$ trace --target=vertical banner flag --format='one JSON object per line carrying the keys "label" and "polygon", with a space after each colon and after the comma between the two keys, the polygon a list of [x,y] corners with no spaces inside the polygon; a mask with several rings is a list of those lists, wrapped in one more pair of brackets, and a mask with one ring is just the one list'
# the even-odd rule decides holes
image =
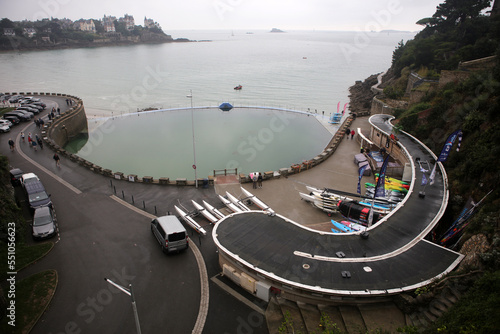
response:
{"label": "vertical banner flag", "polygon": [[425,175],[425,173],[422,174],[422,178],[421,185],[423,186],[427,185],[428,181]]}
{"label": "vertical banner flag", "polygon": [[385,159],[381,167],[379,174],[378,179],[375,190],[375,196],[373,197],[385,197],[385,176],[389,158],[389,154]]}
{"label": "vertical banner flag", "polygon": [[360,183],[364,172],[366,169],[368,165],[368,163],[365,164],[359,168],[359,175],[357,189],[357,193],[361,194],[361,187]]}
{"label": "vertical banner flag", "polygon": [[429,185],[433,185],[434,184],[434,180],[436,172],[436,167],[437,163],[436,163],[433,168],[430,175],[429,180]]}
{"label": "vertical banner flag", "polygon": [[337,113],[340,113],[340,102],[339,100],[337,107]]}
{"label": "vertical banner flag", "polygon": [[344,106],[342,115],[343,114],[344,116],[347,107],[349,104],[350,103],[346,103]]}
{"label": "vertical banner flag", "polygon": [[455,140],[458,138],[459,142],[458,141],[457,152],[458,152],[460,148],[463,132],[459,129],[452,133],[448,138],[438,158],[437,162],[442,162],[446,161],[448,157]]}

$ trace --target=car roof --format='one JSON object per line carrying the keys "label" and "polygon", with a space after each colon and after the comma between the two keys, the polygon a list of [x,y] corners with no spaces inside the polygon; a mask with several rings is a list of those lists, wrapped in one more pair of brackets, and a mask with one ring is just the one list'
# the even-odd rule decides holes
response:
{"label": "car roof", "polygon": [[32,178],[36,178],[38,179],[37,175],[33,173],[26,173],[22,175],[22,178],[25,179]]}
{"label": "car roof", "polygon": [[186,230],[177,217],[173,215],[168,215],[166,216],[158,217],[157,219],[159,223],[163,228],[167,234],[178,232],[186,232]]}
{"label": "car roof", "polygon": [[19,168],[14,168],[10,170],[10,173],[14,175],[24,174],[23,173],[23,171]]}
{"label": "car roof", "polygon": [[36,208],[34,214],[34,218],[42,217],[46,216],[50,214],[50,208],[47,206],[44,206]]}

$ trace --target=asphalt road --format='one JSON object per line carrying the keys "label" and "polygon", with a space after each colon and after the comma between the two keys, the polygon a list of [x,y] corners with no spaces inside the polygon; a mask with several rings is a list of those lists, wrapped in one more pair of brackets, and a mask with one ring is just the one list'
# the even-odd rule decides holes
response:
{"label": "asphalt road", "polygon": [[[53,239],[56,243],[54,249],[42,260],[19,272],[18,280],[47,269],[57,269],[59,280],[55,295],[49,307],[31,333],[136,333],[130,297],[105,282],[104,278],[108,278],[121,285],[133,284],[142,333],[190,333],[195,329],[203,329],[203,333],[267,333],[265,319],[261,311],[266,305],[257,301],[252,304],[252,297],[234,286],[233,295],[221,288],[221,280],[216,277],[220,271],[216,249],[211,238],[211,226],[202,217],[196,220],[207,229],[207,235],[200,237],[188,228],[193,246],[186,252],[173,255],[164,255],[151,233],[149,223],[151,219],[140,212],[160,215],[174,211],[173,206],[179,203],[192,210],[191,199],[200,201],[204,199],[217,207],[221,206],[212,187],[205,189],[186,187],[147,185],[114,180],[91,172],[62,157],[60,169],[52,159],[53,152],[47,147],[36,152],[25,143],[18,143],[19,152],[10,152],[7,142],[10,137],[16,138],[18,133],[24,129],[25,134],[38,132],[34,124],[21,123],[6,134],[1,134],[0,153],[8,157],[12,166],[38,175],[51,195],[58,218],[59,236]],[[42,97],[47,106],[42,117],[56,104],[63,110],[67,107],[64,98],[52,97]],[[200,267],[195,255],[195,247],[200,250],[207,277],[200,281]],[[208,317],[203,317],[202,290],[204,285],[208,287],[204,297],[208,298]],[[132,210],[112,197],[115,195],[138,209]]]}

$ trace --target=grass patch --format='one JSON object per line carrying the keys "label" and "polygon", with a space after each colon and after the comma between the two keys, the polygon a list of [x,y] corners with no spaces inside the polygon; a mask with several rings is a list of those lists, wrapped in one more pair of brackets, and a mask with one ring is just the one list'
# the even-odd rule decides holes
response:
{"label": "grass patch", "polygon": [[7,112],[11,111],[15,109],[14,107],[3,107],[5,108],[0,108],[0,116]]}
{"label": "grass patch", "polygon": [[[54,244],[53,242],[45,242],[31,246],[24,244],[16,244],[15,257],[15,271],[19,271],[26,267],[32,263],[35,262],[43,257],[53,248]],[[13,270],[8,270],[7,265],[7,261],[3,261],[1,264],[2,281],[4,281],[4,275],[8,272]],[[7,259],[7,247],[3,245],[0,254],[0,258]]]}
{"label": "grass patch", "polygon": [[33,275],[21,281],[16,282],[15,311],[15,327],[7,323],[12,319],[6,318],[2,320],[0,333],[29,333],[32,328],[49,305],[56,290],[58,278],[56,270],[48,270]]}

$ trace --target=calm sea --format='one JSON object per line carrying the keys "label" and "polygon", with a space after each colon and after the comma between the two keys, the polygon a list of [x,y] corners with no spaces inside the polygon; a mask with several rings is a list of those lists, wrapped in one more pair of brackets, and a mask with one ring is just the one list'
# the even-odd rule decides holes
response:
{"label": "calm sea", "polygon": [[[67,93],[82,97],[88,117],[118,116],[146,108],[179,108],[217,106],[224,101],[236,106],[264,106],[322,113],[327,117],[337,110],[338,102],[343,107],[348,101],[348,88],[357,80],[363,80],[370,75],[385,71],[390,65],[392,53],[399,41],[413,38],[414,33],[393,33],[302,31],[279,33],[264,31],[170,31],[174,38],[185,37],[199,42],[60,50],[5,53],[0,54],[0,91],[35,91]],[[130,163],[119,162],[121,171],[146,176],[191,177],[192,153],[179,155],[154,163],[169,166],[160,171],[149,172]],[[141,143],[140,147],[156,155],[159,150],[155,145],[160,140],[155,135],[160,129],[137,131],[137,124],[122,136],[133,136]],[[304,149],[310,159],[324,149],[325,139],[316,139],[317,147]],[[171,170],[167,159],[183,159],[187,160],[179,170]],[[275,169],[265,164],[261,166],[239,166],[244,172]],[[221,132],[213,125],[207,130],[197,118],[196,132]],[[224,168],[229,165],[227,157],[221,157],[217,166],[206,166],[205,170]],[[237,139],[224,136],[224,140],[242,143],[246,138],[241,133]],[[318,132],[316,125],[304,125],[303,130]],[[282,136],[297,136],[297,131],[290,127],[291,133]],[[177,141],[192,142],[192,136]],[[206,155],[213,156],[219,149],[212,145],[214,152]],[[244,86],[239,92],[232,88],[238,85]],[[258,134],[263,128],[248,130]],[[226,149],[231,152],[238,151],[235,147]],[[103,149],[104,145],[97,150],[94,143],[93,152]],[[266,157],[253,159],[266,162]],[[103,156],[118,156],[109,152]],[[147,162],[149,158],[141,158],[141,162]],[[314,137],[303,133],[306,138]],[[286,144],[287,138],[280,138]]]}

